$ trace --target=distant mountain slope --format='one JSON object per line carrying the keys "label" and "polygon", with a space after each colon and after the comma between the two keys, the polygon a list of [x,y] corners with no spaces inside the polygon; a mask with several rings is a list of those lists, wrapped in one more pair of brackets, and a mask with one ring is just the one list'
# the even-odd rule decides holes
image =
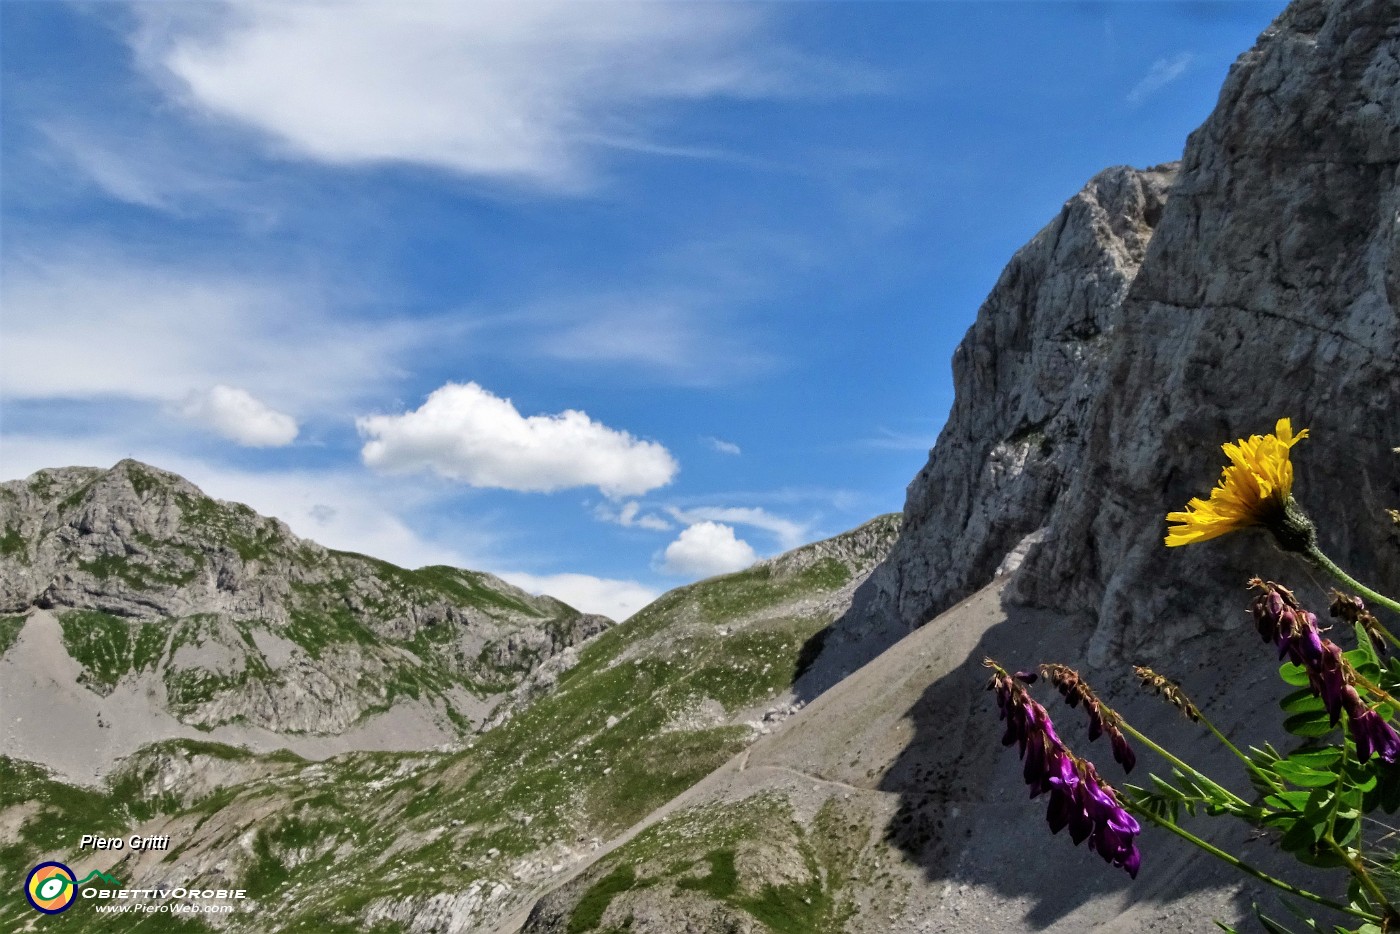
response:
{"label": "distant mountain slope", "polygon": [[[180,477],[127,459],[109,470],[70,468],[40,471],[26,480],[1,483],[0,612],[18,614],[40,606],[60,619],[61,651],[41,629],[20,631],[15,618],[0,630],[0,662],[24,670],[77,662],[81,687],[67,683],[26,688],[29,702],[103,714],[104,701],[134,719],[164,715],[199,731],[226,728],[280,735],[340,735],[397,706],[414,708],[418,720],[437,726],[437,742],[472,732],[488,712],[491,698],[510,689],[550,656],[608,628],[610,621],[578,612],[553,598],[532,596],[488,574],[446,567],[406,570],[366,556],[324,549],[245,506],[213,500]],[[0,750],[47,762],[41,739],[25,743],[9,725],[0,735]],[[163,734],[129,723],[134,740],[148,742]]]}
{"label": "distant mountain slope", "polygon": [[[1078,658],[1091,637],[1072,617],[1005,604],[1003,578],[912,633],[748,749],[633,828],[624,841],[539,902],[524,921],[523,934],[672,934],[683,931],[764,934],[993,934],[1031,930],[1057,934],[1213,932],[1215,918],[1249,929],[1251,900],[1277,908],[1273,895],[1228,866],[1210,861],[1172,835],[1149,828],[1142,838],[1143,872],[1136,881],[1046,827],[1044,799],[1027,800],[1016,751],[999,745],[1002,727],[981,658],[993,652],[1010,665]],[[1228,694],[1242,680],[1259,678],[1261,704],[1288,691],[1268,671],[1273,660],[1252,631],[1239,631],[1209,663],[1195,662],[1172,669],[1225,730],[1260,735],[1259,714]],[[1100,689],[1114,685],[1114,707],[1195,765],[1249,790],[1230,752],[1159,699],[1126,684],[1121,671],[1091,673]],[[1215,821],[1199,830],[1290,879],[1326,887],[1259,844],[1249,828]],[[1101,743],[1087,743],[1082,712],[1050,704],[1065,740],[1097,760],[1109,781],[1124,780]],[[1145,749],[1140,768],[1163,768]],[[515,934],[510,924],[495,934]]]}
{"label": "distant mountain slope", "polygon": [[[483,931],[531,903],[538,893],[620,832],[777,727],[801,705],[791,687],[810,658],[812,638],[846,612],[871,570],[885,558],[899,528],[898,516],[884,516],[841,536],[798,549],[747,570],[673,590],[622,624],[546,662],[533,689],[521,691],[511,712],[460,752],[355,753],[312,764],[199,745],[194,767],[180,744],[143,751],[111,779],[142,805],[109,822],[186,841],[177,855],[80,856],[57,826],[81,833],[82,810],[71,803],[77,791],[12,760],[7,766],[32,787],[37,812],[17,821],[0,796],[0,853],[9,845],[16,865],[43,855],[69,859],[80,872],[105,867],[124,880],[237,881],[256,893],[257,909],[228,920],[231,930],[383,931]],[[182,792],[219,754],[226,783],[216,793],[206,780],[196,795]]]}

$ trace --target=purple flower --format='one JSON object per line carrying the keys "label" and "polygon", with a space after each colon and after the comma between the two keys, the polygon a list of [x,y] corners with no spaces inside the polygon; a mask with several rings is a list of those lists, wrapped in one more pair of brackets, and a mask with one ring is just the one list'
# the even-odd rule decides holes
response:
{"label": "purple flower", "polygon": [[1400,755],[1400,735],[1374,710],[1367,706],[1353,687],[1347,685],[1344,689],[1342,701],[1347,713],[1349,733],[1355,743],[1360,761],[1366,762],[1373,753],[1384,762],[1393,764]]}
{"label": "purple flower", "polygon": [[[1006,747],[1016,743],[1024,762],[1023,777],[1032,798],[1049,793],[1046,820],[1053,834],[1067,828],[1075,846],[1088,839],[1090,847],[1112,865],[1121,867],[1135,878],[1140,866],[1140,855],[1134,840],[1142,828],[1125,809],[1113,788],[1101,779],[1092,763],[1074,756],[1059,738],[1046,709],[1028,695],[1024,686],[989,659],[986,664],[995,670],[989,688],[994,689],[1006,730],[1001,741]],[[1124,740],[1120,759],[1121,733],[1114,729],[1110,731],[1116,757],[1129,768],[1134,756]]]}
{"label": "purple flower", "polygon": [[[1293,663],[1305,669],[1311,690],[1321,699],[1333,727],[1346,712],[1348,731],[1356,746],[1359,759],[1365,763],[1373,753],[1383,761],[1394,764],[1400,756],[1400,734],[1361,698],[1354,686],[1356,676],[1339,647],[1321,636],[1316,615],[1302,608],[1287,587],[1255,578],[1250,585],[1264,591],[1251,606],[1260,636],[1279,645],[1280,657],[1287,655]],[[1354,604],[1342,598],[1333,603],[1333,615],[1345,618],[1361,604],[1359,600]]]}
{"label": "purple flower", "polygon": [[1121,719],[1117,713],[1103,704],[1093,690],[1074,669],[1058,664],[1046,664],[1041,667],[1042,674],[1061,694],[1069,707],[1077,707],[1082,701],[1088,721],[1088,737],[1091,742],[1106,734],[1109,736],[1114,759],[1121,765],[1126,773],[1130,773],[1135,765],[1136,757],[1121,729]]}

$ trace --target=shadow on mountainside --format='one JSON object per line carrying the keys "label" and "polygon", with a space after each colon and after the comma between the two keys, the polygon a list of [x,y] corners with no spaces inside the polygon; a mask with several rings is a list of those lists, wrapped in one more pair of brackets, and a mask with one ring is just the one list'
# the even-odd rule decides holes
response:
{"label": "shadow on mountainside", "polygon": [[901,623],[893,610],[889,580],[895,572],[887,557],[855,590],[849,608],[829,625],[809,637],[800,650],[791,687],[798,701],[807,704],[874,659],[912,630]]}
{"label": "shadow on mountainside", "polygon": [[[1027,669],[1043,662],[1062,662],[1078,668],[1101,695],[1143,732],[1246,797],[1253,797],[1237,761],[1203,730],[1139,687],[1128,658],[1101,672],[1080,665],[1090,627],[1057,614],[1005,605],[1006,619],[988,628],[963,662],[929,685],[904,715],[915,731],[876,786],[899,797],[898,808],[884,829],[885,841],[921,867],[927,880],[945,893],[941,909],[950,910],[948,891],[995,892],[1010,910],[1025,910],[1022,926],[1041,931],[1073,915],[1079,929],[1122,930],[1213,930],[1212,918],[1246,919],[1255,900],[1273,914],[1287,916],[1271,890],[1165,832],[1148,826],[1140,838],[1143,869],[1135,882],[1082,845],[1074,847],[1066,830],[1052,837],[1045,822],[1046,795],[1029,801],[1016,750],[999,745],[1003,729],[982,659],[991,655],[1009,670]],[[1248,743],[1266,740],[1288,749],[1277,729],[1277,701],[1287,690],[1242,614],[1240,628],[1195,640],[1153,664],[1178,681],[1231,739]],[[1084,712],[1067,707],[1043,681],[1031,689],[1055,719],[1060,736],[1079,754],[1094,760],[1102,776],[1112,784],[1148,784],[1147,773],[1169,774],[1166,764],[1138,744],[1139,764],[1129,778],[1111,758],[1106,739],[1088,743]],[[1266,870],[1338,897],[1338,879],[1305,872],[1240,823],[1221,819],[1196,821],[1193,831]],[[976,894],[961,910],[977,910]]]}

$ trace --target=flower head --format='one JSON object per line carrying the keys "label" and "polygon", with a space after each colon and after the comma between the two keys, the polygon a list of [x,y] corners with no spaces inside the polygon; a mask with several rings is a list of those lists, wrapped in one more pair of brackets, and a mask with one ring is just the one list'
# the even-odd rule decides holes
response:
{"label": "flower head", "polygon": [[1129,774],[1135,765],[1136,757],[1122,730],[1122,718],[1113,710],[1105,705],[1078,672],[1062,664],[1043,664],[1040,672],[1061,694],[1070,707],[1077,707],[1082,703],[1089,722],[1088,737],[1091,742],[1106,734],[1109,736],[1113,757],[1123,768]]}
{"label": "flower head", "polygon": [[[1316,616],[1302,607],[1290,590],[1274,582],[1255,578],[1249,585],[1262,591],[1251,607],[1261,638],[1277,644],[1280,654],[1305,670],[1311,691],[1320,699],[1334,727],[1345,711],[1348,730],[1356,746],[1359,760],[1365,763],[1373,753],[1386,763],[1394,763],[1400,756],[1400,734],[1362,699],[1355,686],[1358,677],[1338,645],[1321,635]],[[1346,615],[1337,611],[1334,603],[1334,615]]]}
{"label": "flower head", "polygon": [[1169,547],[1209,540],[1236,530],[1260,524],[1276,529],[1283,523],[1290,503],[1293,477],[1290,449],[1309,434],[1306,428],[1293,434],[1290,418],[1280,418],[1273,434],[1252,436],[1221,446],[1232,463],[1223,469],[1221,478],[1207,500],[1192,498],[1184,511],[1169,513],[1166,520],[1170,523],[1165,541]]}
{"label": "flower head", "polygon": [[1000,712],[1007,725],[1002,745],[1017,744],[1024,760],[1023,777],[1032,798],[1049,793],[1046,818],[1053,834],[1068,827],[1074,845],[1089,840],[1089,847],[1110,863],[1137,877],[1141,858],[1135,842],[1141,826],[1126,810],[1114,789],[1100,778],[1092,763],[1074,755],[1057,736],[1047,711],[1029,695],[1023,683],[1035,679],[1029,673],[1012,676],[989,658],[983,663],[994,671],[988,688],[995,691]]}

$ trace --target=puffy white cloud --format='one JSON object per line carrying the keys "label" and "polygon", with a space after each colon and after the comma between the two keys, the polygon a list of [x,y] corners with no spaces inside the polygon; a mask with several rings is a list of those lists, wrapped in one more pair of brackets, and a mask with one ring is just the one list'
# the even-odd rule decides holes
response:
{"label": "puffy white cloud", "polygon": [[688,527],[665,549],[662,570],[672,574],[696,577],[705,577],[742,570],[752,565],[759,557],[746,541],[737,538],[732,527],[718,522],[702,521]]}
{"label": "puffy white cloud", "polygon": [[[598,4],[561,0],[524,3],[386,2],[370,0],[293,4],[255,0],[237,4],[135,5],[142,24],[134,40],[139,60],[192,106],[264,131],[290,153],[333,164],[409,162],[438,166],[461,174],[567,189],[586,184],[599,149],[697,154],[647,139],[643,131],[656,105],[722,96],[767,96],[792,93],[803,74],[821,79],[822,66],[785,50],[763,35],[761,13],[734,5]],[[857,76],[826,75],[843,85]]]}
{"label": "puffy white cloud", "polygon": [[569,573],[538,575],[520,572],[508,572],[500,575],[503,579],[531,593],[552,596],[582,611],[607,616],[616,621],[624,620],[658,597],[658,592],[635,581],[602,578],[581,574]]}
{"label": "puffy white cloud", "polygon": [[397,472],[429,469],[445,477],[478,487],[533,492],[548,492],[572,487],[595,486],[607,496],[638,495],[671,482],[679,467],[665,447],[593,421],[585,412],[570,409],[556,415],[522,416],[509,399],[500,398],[473,382],[465,384],[448,383],[433,392],[419,409],[400,415],[380,415],[358,418],[357,425],[366,442],[361,451],[364,463],[374,469]]}
{"label": "puffy white cloud", "polygon": [[712,449],[720,453],[737,456],[742,454],[742,450],[738,444],[715,437],[706,435],[703,439]]}
{"label": "puffy white cloud", "polygon": [[206,425],[221,435],[242,445],[252,447],[275,447],[289,445],[298,436],[298,422],[291,416],[274,410],[243,389],[218,384],[206,393],[197,394],[188,399],[182,408],[181,413]]}
{"label": "puffy white cloud", "polygon": [[759,507],[710,507],[706,506],[687,509],[673,508],[667,510],[677,521],[687,525],[706,521],[739,524],[761,529],[774,535],[784,550],[792,549],[806,542],[811,532],[810,525],[779,517]]}

